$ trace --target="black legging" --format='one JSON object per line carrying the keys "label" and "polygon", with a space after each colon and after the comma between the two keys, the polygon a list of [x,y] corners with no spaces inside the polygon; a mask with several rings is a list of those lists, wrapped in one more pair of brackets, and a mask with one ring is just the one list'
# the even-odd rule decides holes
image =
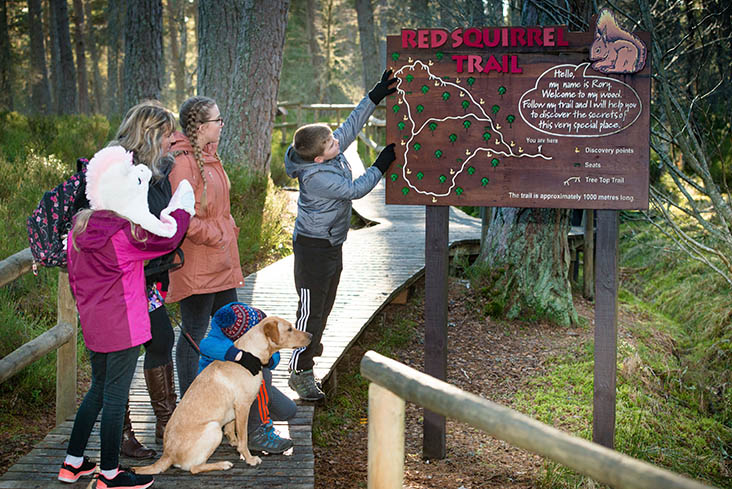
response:
{"label": "black legging", "polygon": [[149,313],[152,339],[144,344],[145,350],[144,369],[151,369],[172,362],[172,350],[175,338],[174,333],[166,307],[164,305]]}

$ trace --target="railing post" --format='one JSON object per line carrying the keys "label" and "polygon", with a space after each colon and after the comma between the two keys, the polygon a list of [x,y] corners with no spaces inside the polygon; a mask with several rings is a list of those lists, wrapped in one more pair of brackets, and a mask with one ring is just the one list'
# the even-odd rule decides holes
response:
{"label": "railing post", "polygon": [[405,403],[404,399],[375,383],[370,383],[369,388],[368,427],[368,489],[401,489],[403,485],[405,432]]}
{"label": "railing post", "polygon": [[73,415],[76,410],[77,366],[77,337],[78,325],[75,301],[70,289],[67,270],[59,270],[58,281],[58,294],[57,303],[59,323],[65,322],[73,327],[74,333],[66,344],[60,347],[57,351],[56,407],[56,425],[60,424]]}

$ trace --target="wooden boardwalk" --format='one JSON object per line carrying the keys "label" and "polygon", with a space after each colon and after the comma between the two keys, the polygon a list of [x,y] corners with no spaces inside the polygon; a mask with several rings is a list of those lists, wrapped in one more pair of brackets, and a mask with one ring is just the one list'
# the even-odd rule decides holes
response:
{"label": "wooden boardwalk", "polygon": [[[323,337],[324,351],[315,368],[316,376],[326,379],[350,345],[355,341],[371,319],[396,296],[420,276],[424,270],[425,208],[420,206],[384,206],[384,179],[367,197],[354,202],[354,211],[367,220],[378,224],[351,232],[344,246],[344,268],[335,304]],[[206,487],[223,488],[282,488],[301,489],[312,488],[314,484],[314,457],[312,447],[312,405],[299,403],[297,416],[288,422],[275,424],[282,435],[293,439],[295,446],[288,454],[263,457],[262,465],[252,468],[239,459],[238,453],[224,441],[212,456],[212,460],[229,460],[236,463],[230,471],[193,475],[175,468],[155,477],[155,488],[181,489]],[[56,480],[58,468],[64,456],[73,420],[69,419],[51,432],[44,440],[0,478],[0,488],[78,488],[95,487],[87,476],[75,484],[63,484]],[[270,315],[277,315],[294,322],[298,299],[294,288],[293,257],[289,256],[247,277],[243,288],[238,291],[239,300],[260,308]],[[154,442],[154,417],[143,378],[141,356],[131,390],[130,399],[134,430],[141,441],[161,453],[162,447]],[[452,208],[450,214],[450,243],[476,242],[480,235],[480,221]],[[287,365],[292,351],[282,351],[282,359],[273,376],[274,385],[294,399],[297,395],[287,387]],[[97,426],[92,434],[86,454],[98,461],[99,439]],[[353,144],[346,152],[355,172],[364,171]],[[140,465],[137,461],[121,458],[122,465]]]}

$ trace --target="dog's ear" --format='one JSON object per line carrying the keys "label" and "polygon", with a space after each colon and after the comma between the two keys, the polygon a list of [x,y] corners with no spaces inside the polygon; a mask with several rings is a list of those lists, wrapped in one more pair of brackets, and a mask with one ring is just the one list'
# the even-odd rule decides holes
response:
{"label": "dog's ear", "polygon": [[275,344],[279,344],[280,338],[277,318],[269,318],[265,320],[264,329],[265,336]]}

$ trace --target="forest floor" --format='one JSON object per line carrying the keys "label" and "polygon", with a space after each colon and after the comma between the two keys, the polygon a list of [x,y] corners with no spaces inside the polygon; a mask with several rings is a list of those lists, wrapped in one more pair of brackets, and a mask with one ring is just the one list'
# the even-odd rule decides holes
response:
{"label": "forest floor", "polygon": [[[586,318],[582,327],[566,328],[540,323],[529,323],[518,321],[496,321],[477,317],[473,297],[467,281],[451,278],[449,289],[448,358],[447,381],[464,390],[513,409],[515,396],[532,379],[547,372],[554,356],[565,354],[575,345],[592,340],[593,305],[581,297],[575,296],[575,305],[580,316]],[[422,409],[411,403],[406,404],[405,468],[404,488],[462,489],[493,488],[513,489],[545,487],[542,483],[546,473],[543,458],[510,445],[468,425],[448,419],[446,436],[447,456],[442,460],[423,460],[422,455]],[[330,401],[316,410],[315,477],[315,489],[366,487],[368,442],[365,405],[356,424],[345,421],[345,426],[319,427],[317,420],[338,415],[337,401]],[[423,303],[424,280],[417,284],[415,295],[406,305],[390,305],[372,323],[337,368],[338,379],[354,376],[364,352],[378,344],[384,333],[399,327],[406,321],[416,326],[412,338],[402,347],[392,350],[389,356],[422,372],[424,352]],[[358,397],[350,388],[336,387],[335,396]],[[621,335],[622,323],[633,319],[626,314],[621,316],[618,327]]]}

